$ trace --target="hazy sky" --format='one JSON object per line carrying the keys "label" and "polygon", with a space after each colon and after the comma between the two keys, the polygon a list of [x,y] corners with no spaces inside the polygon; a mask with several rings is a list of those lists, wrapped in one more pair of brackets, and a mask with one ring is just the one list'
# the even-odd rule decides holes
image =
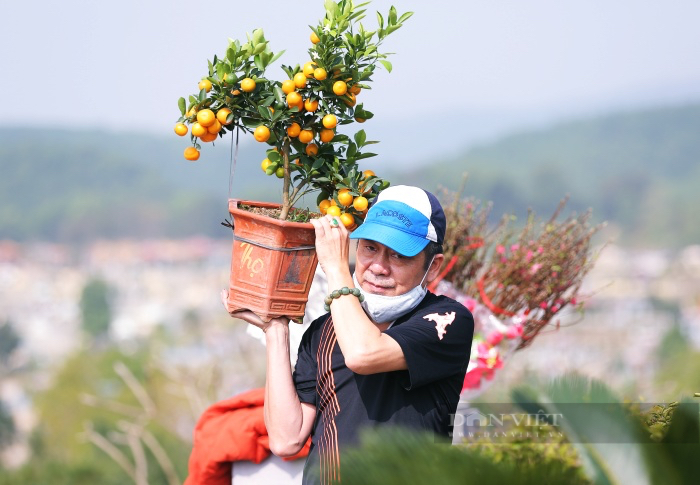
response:
{"label": "hazy sky", "polygon": [[[577,2],[556,0],[470,0],[462,1],[374,0],[365,25],[375,27],[374,10],[386,11],[393,2],[401,12],[412,10],[416,14],[386,42],[386,49],[393,52],[394,73],[375,76],[374,92],[364,92],[360,99],[378,116],[372,121],[424,123],[426,132],[439,133],[440,117],[486,114],[533,118],[609,109],[620,106],[700,98],[700,36],[697,32],[700,7],[698,0],[590,0]],[[176,99],[195,92],[198,80],[206,73],[206,60],[224,52],[228,37],[242,38],[256,27],[263,27],[273,50],[287,49],[286,54],[270,70],[270,77],[284,78],[278,63],[293,64],[307,61],[309,28],[323,15],[322,0],[286,1],[237,1],[121,0],[117,2],[66,0],[59,2],[5,2],[3,9],[3,42],[0,48],[2,100],[0,123],[11,125],[46,125],[170,133],[178,114]]]}

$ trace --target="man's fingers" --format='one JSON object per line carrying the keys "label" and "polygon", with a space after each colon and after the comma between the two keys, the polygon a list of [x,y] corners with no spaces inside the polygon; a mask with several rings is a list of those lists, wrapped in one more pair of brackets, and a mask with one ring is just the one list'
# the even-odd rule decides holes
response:
{"label": "man's fingers", "polygon": [[[311,220],[311,221],[315,228],[317,237],[321,236],[332,235],[331,231],[335,230],[332,225],[331,220],[335,216],[325,216],[318,219]],[[338,221],[339,225],[341,223]]]}
{"label": "man's fingers", "polygon": [[330,229],[338,232],[338,235],[347,235],[347,229],[342,222],[339,217],[335,216],[326,216],[328,223]]}

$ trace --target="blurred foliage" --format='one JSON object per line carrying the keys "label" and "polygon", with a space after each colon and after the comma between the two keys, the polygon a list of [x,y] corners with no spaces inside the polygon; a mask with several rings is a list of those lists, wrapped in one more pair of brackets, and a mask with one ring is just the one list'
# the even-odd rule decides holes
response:
{"label": "blurred foliage", "polygon": [[[72,473],[105,473],[104,477],[120,477],[121,483],[130,482],[129,477],[116,463],[101,450],[88,441],[88,429],[113,440],[125,426],[131,422],[139,423],[139,417],[142,413],[141,402],[130,387],[114,371],[121,362],[148,393],[156,411],[153,419],[146,423],[146,428],[158,441],[174,464],[179,477],[185,476],[190,446],[172,433],[171,428],[183,411],[174,401],[167,391],[168,380],[149,359],[151,351],[145,346],[127,356],[113,347],[98,351],[81,351],[70,357],[56,375],[50,388],[35,397],[35,406],[39,424],[33,437],[33,462],[49,467],[54,463],[65,463]],[[168,483],[167,478],[153,455],[146,448],[145,452],[148,460],[148,484]],[[130,450],[126,443],[120,444],[116,438],[118,450],[130,457]],[[91,483],[111,483],[99,481]]]}
{"label": "blurred foliage", "polygon": [[11,444],[14,438],[16,429],[13,418],[10,412],[2,401],[0,401],[0,450]]}
{"label": "blurred foliage", "polygon": [[87,281],[82,291],[79,304],[80,305],[82,320],[82,327],[86,334],[94,339],[103,341],[108,339],[110,326],[112,318],[112,314],[110,301],[111,297],[111,293],[109,285],[101,279],[97,278],[93,278]]}
{"label": "blurred foliage", "polygon": [[[433,485],[501,484],[506,483],[530,484],[587,483],[603,484],[624,483],[683,484],[694,483],[700,471],[700,426],[697,406],[660,406],[640,415],[637,409],[626,407],[602,382],[575,376],[568,376],[553,382],[544,389],[518,388],[513,391],[513,401],[528,413],[541,409],[550,414],[557,413],[557,403],[608,403],[613,405],[569,407],[561,426],[567,438],[549,443],[535,443],[527,439],[509,438],[507,443],[492,444],[481,442],[452,446],[439,442],[431,435],[394,429],[369,430],[362,436],[360,446],[345,453],[341,461],[342,484],[381,483],[385,485],[409,483],[429,483]],[[586,440],[586,436],[608,436],[609,440]]]}
{"label": "blurred foliage", "polygon": [[692,350],[687,338],[683,333],[677,319],[671,328],[664,336],[659,345],[656,351],[657,356],[663,367],[665,365],[666,359],[671,359],[679,353],[688,352]]}
{"label": "blurred foliage", "polygon": [[659,370],[656,375],[657,384],[663,391],[664,395],[676,395],[691,396],[700,389],[700,351],[689,347],[683,348],[677,344],[685,342],[679,339],[676,346],[673,347],[674,351],[665,359],[662,362]]}
{"label": "blurred foliage", "polygon": [[[10,320],[0,323],[0,385],[3,379],[10,375],[15,369],[12,363],[12,359],[13,355],[20,344],[21,340]],[[14,420],[10,411],[6,405],[0,399],[0,450],[12,443],[14,439],[16,430]]]}
{"label": "blurred foliage", "polygon": [[534,453],[530,456],[534,461],[524,466],[522,461],[514,459],[507,453],[502,455],[485,450],[471,451],[467,447],[451,446],[436,441],[432,435],[415,433],[394,429],[383,429],[363,435],[359,449],[348,451],[341,459],[341,475],[343,485],[377,484],[388,485],[421,484],[442,485],[496,484],[515,483],[521,485],[587,483],[572,480],[576,473],[560,474],[562,467],[550,460]]}
{"label": "blurred foliage", "polygon": [[20,343],[20,338],[10,321],[5,321],[4,323],[0,323],[0,377],[1,379],[9,364],[10,358],[19,345]]}
{"label": "blurred foliage", "polygon": [[0,485],[18,485],[22,484],[41,485],[121,485],[128,483],[125,476],[121,475],[110,466],[100,462],[92,462],[70,463],[55,461],[35,460],[15,470],[6,470],[0,469]]}
{"label": "blurred foliage", "polygon": [[639,413],[643,423],[648,429],[651,439],[655,441],[661,441],[669,431],[672,421],[673,414],[678,405],[678,402],[673,402],[668,404],[659,404],[655,405],[648,411]]}
{"label": "blurred foliage", "polygon": [[514,424],[507,429],[505,440],[500,440],[496,443],[482,437],[463,443],[468,450],[491,460],[497,464],[506,464],[520,470],[528,469],[530,473],[535,473],[537,469],[545,469],[551,478],[555,477],[560,483],[579,484],[583,485],[591,482],[585,476],[576,450],[567,440],[565,436],[560,436],[556,433],[548,434],[555,429],[550,426],[542,426],[538,429],[541,434],[552,436],[547,442],[539,442],[534,438],[528,436],[529,429],[522,424],[518,425]]}

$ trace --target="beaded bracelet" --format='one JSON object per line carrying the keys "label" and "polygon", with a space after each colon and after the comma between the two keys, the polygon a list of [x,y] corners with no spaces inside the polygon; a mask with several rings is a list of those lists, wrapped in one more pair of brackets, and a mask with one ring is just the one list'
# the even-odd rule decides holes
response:
{"label": "beaded bracelet", "polygon": [[365,299],[361,292],[359,288],[352,288],[344,287],[338,290],[334,290],[330,295],[325,298],[324,303],[324,311],[330,311],[330,304],[332,303],[333,299],[337,299],[341,296],[350,294],[356,296],[361,303]]}

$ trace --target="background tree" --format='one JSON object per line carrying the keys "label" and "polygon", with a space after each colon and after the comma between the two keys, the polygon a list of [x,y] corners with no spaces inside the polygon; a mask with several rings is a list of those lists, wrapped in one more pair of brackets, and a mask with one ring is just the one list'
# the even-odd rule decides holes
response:
{"label": "background tree", "polygon": [[10,361],[15,351],[18,347],[21,341],[19,336],[10,321],[4,321],[0,326],[0,378],[4,376],[6,372],[8,372],[11,365]]}
{"label": "background tree", "polygon": [[9,445],[13,441],[16,429],[15,428],[14,421],[10,412],[2,401],[0,401],[0,450]]}
{"label": "background tree", "polygon": [[80,306],[82,318],[82,327],[86,334],[97,340],[107,340],[109,336],[109,330],[112,317],[112,311],[110,301],[111,292],[110,288],[106,282],[99,278],[93,278],[88,281],[83,289],[80,300]]}
{"label": "background tree", "polygon": [[[12,362],[12,358],[21,341],[21,340],[10,321],[5,321],[0,326],[0,383],[9,374],[13,367]],[[4,403],[0,400],[0,449],[6,447],[13,441],[16,431],[14,421],[11,412]]]}

